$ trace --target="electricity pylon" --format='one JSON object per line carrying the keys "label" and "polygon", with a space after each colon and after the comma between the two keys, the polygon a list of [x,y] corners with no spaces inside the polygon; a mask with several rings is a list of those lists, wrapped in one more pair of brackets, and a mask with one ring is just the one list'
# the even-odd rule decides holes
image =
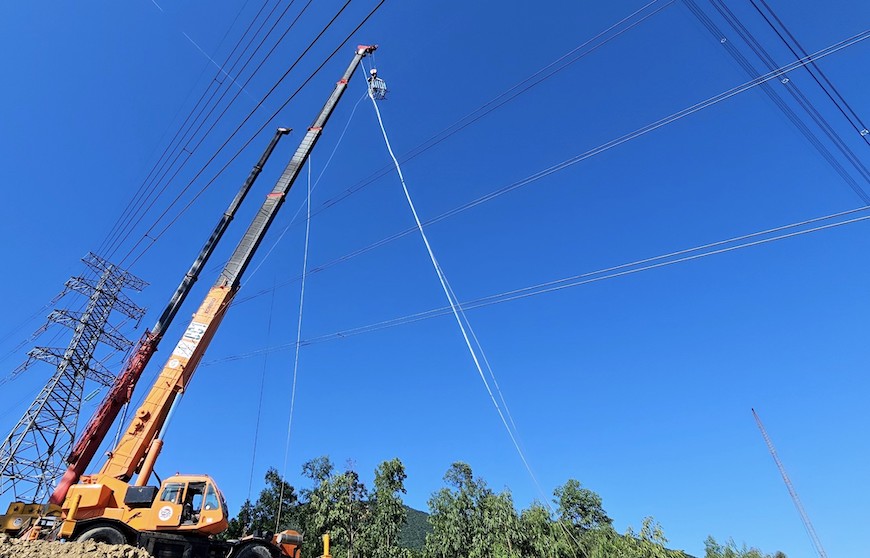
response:
{"label": "electricity pylon", "polygon": [[79,276],[68,279],[63,294],[75,292],[87,297],[87,304],[80,313],[65,309],[52,311],[42,332],[51,324],[59,324],[70,328],[73,334],[67,348],[36,347],[28,351],[28,360],[12,374],[17,375],[36,361],[47,362],[55,367],[55,371],[36,398],[0,446],[0,495],[12,490],[16,501],[46,502],[56,482],[66,469],[65,460],[74,440],[86,380],[90,379],[104,386],[110,386],[115,378],[94,356],[99,344],[103,343],[118,351],[124,351],[132,345],[108,322],[113,310],[138,322],[145,310],[137,306],[121,290],[126,289],[141,291],[147,283],[92,253],[81,260],[98,276],[94,279]]}

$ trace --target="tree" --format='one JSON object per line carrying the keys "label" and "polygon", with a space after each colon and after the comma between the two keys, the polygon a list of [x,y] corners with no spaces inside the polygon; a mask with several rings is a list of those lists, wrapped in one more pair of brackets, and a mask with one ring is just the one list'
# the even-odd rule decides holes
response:
{"label": "tree", "polygon": [[602,499],[598,494],[586,488],[582,488],[580,482],[574,479],[569,479],[565,484],[554,491],[555,501],[558,507],[557,511],[560,520],[572,526],[585,530],[612,525],[612,520],[605,512],[602,506]]}
{"label": "tree", "polygon": [[302,523],[308,536],[303,544],[303,555],[319,555],[321,534],[329,533],[335,550],[333,554],[337,556],[345,555],[349,558],[355,556],[361,543],[359,536],[365,523],[367,491],[355,471],[349,470],[337,476],[334,472],[334,466],[327,456],[322,456],[311,460],[303,464],[303,475],[313,481],[312,487],[302,490],[303,502],[300,508],[302,512]]}
{"label": "tree", "polygon": [[430,515],[429,520],[433,531],[427,535],[424,550],[424,558],[451,558],[470,557],[474,551],[475,540],[480,540],[484,529],[480,503],[485,496],[491,493],[484,481],[474,478],[471,468],[467,463],[457,462],[452,464],[444,476],[444,481],[450,486],[438,490],[429,500]]}
{"label": "tree", "polygon": [[550,513],[544,506],[536,502],[522,512],[519,517],[519,530],[521,534],[521,552],[522,556],[542,558],[558,558],[571,555],[565,548],[565,542],[559,535],[556,529]]}
{"label": "tree", "polygon": [[249,532],[253,524],[254,515],[253,513],[254,507],[250,499],[246,499],[241,508],[237,516],[229,520],[229,524],[227,529],[224,534],[224,538],[231,539],[236,539],[240,538]]}
{"label": "tree", "polygon": [[363,533],[363,540],[364,554],[371,558],[394,558],[402,556],[405,552],[399,546],[399,533],[407,518],[407,512],[400,495],[406,493],[404,482],[407,477],[404,466],[398,458],[382,462],[375,471],[374,488],[369,500],[369,513],[367,525]]}
{"label": "tree", "polygon": [[429,520],[433,530],[427,536],[423,554],[425,558],[521,558],[523,543],[519,519],[510,492],[506,490],[498,494],[493,493],[482,479],[475,478],[469,465],[458,461],[452,465],[445,475],[444,480],[449,486],[436,492],[429,500],[430,513]]}
{"label": "tree", "polygon": [[734,540],[730,539],[724,545],[717,542],[712,536],[708,536],[705,542],[705,558],[786,558],[785,554],[779,551],[772,555],[762,553],[759,549],[753,548],[747,548],[745,543],[739,548]]}
{"label": "tree", "polygon": [[334,515],[332,520],[333,526],[331,530],[338,544],[345,549],[347,558],[352,558],[357,555],[361,542],[360,538],[367,516],[368,509],[366,503],[368,493],[364,485],[360,481],[356,471],[350,470],[333,477],[329,483],[329,491]]}
{"label": "tree", "polygon": [[266,486],[260,493],[255,503],[246,500],[236,517],[230,520],[226,535],[230,538],[238,538],[249,534],[274,532],[298,526],[298,516],[297,496],[293,487],[282,479],[277,470],[273,468],[269,468],[265,475]]}

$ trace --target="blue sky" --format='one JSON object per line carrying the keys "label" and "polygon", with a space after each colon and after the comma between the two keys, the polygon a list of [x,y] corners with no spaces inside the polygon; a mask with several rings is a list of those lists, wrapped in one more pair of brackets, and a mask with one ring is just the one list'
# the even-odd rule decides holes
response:
{"label": "blue sky", "polygon": [[[868,516],[866,413],[867,223],[860,223],[469,311],[539,482],[547,493],[572,476],[599,493],[620,531],[652,514],[675,546],[700,555],[707,534],[801,557],[814,552],[749,411],[758,409],[830,556],[858,556]],[[87,252],[99,247],[193,105],[218,71],[210,59],[223,63],[260,4],[137,1],[122,3],[5,3],[0,10],[7,85],[0,92],[4,244],[2,366],[10,372],[25,356],[16,346],[41,324],[29,318],[56,294]],[[427,228],[434,249],[460,300],[470,300],[858,207],[864,203],[758,87]],[[131,269],[152,284],[136,300],[150,310],[143,324],[151,326],[203,241],[278,125],[298,130],[284,139],[152,364],[139,391],[158,368],[197,304],[349,60],[356,43],[378,43],[375,62],[392,93],[380,107],[395,150],[404,153],[634,11],[645,3],[388,2]],[[349,459],[369,483],[376,463],[394,456],[406,462],[409,505],[423,509],[451,461],[465,460],[496,489],[510,487],[520,507],[540,496],[511,445],[450,316],[444,316],[303,347],[287,477],[298,485],[301,462],[326,453],[343,468]],[[662,11],[404,165],[404,173],[422,219],[431,218],[749,80],[682,2],[659,2]],[[287,225],[306,197],[300,180],[261,249],[238,297],[173,420],[157,471],[207,472],[215,477],[235,510],[247,496],[253,458],[255,493],[266,467],[283,463],[293,355],[286,350],[239,359],[231,358],[294,341],[300,284],[286,282],[300,273],[304,227]],[[308,277],[302,339],[314,338],[444,306],[443,295],[419,237],[410,235]],[[389,174],[312,219],[309,263],[318,266],[414,225],[398,181]],[[311,199],[315,209],[389,163],[371,106],[360,100],[365,88],[358,73],[312,157],[314,177],[338,147]],[[221,118],[141,224],[150,224],[189,181],[185,202],[206,183],[193,177],[342,4],[331,1],[313,4]],[[866,30],[870,6],[860,1],[770,3],[810,53]],[[209,179],[277,109],[376,2],[355,0],[201,176]],[[826,57],[819,65],[860,117],[870,121],[867,97],[870,44],[865,41]],[[863,162],[869,148],[804,71],[789,75]],[[38,367],[3,388],[0,427],[7,432],[51,371]],[[794,60],[747,0],[726,2],[781,66]],[[125,255],[148,227],[137,227],[116,254]],[[729,41],[749,58],[752,52],[728,29]],[[858,184],[868,184],[837,154]],[[260,442],[251,458],[258,413]],[[698,3],[711,18],[718,18],[710,3]]]}

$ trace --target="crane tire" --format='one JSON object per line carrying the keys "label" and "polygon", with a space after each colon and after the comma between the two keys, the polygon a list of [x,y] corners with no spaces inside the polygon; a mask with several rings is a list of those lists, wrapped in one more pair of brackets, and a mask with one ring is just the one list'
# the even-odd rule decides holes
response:
{"label": "crane tire", "polygon": [[89,529],[77,537],[76,541],[81,542],[90,540],[95,542],[99,542],[116,545],[126,544],[127,540],[124,534],[113,526],[103,525]]}
{"label": "crane tire", "polygon": [[259,544],[255,544],[244,547],[234,558],[272,558],[272,553],[266,546]]}

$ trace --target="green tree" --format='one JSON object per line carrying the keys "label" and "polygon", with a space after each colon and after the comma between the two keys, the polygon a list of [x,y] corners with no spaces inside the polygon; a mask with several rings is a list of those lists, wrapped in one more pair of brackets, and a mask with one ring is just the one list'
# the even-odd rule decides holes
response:
{"label": "green tree", "polygon": [[705,558],[786,558],[785,554],[779,551],[772,555],[766,554],[755,548],[748,548],[745,543],[739,548],[733,539],[729,539],[724,545],[717,542],[712,536],[708,536],[705,542]]}
{"label": "green tree", "polygon": [[574,479],[569,479],[565,484],[554,491],[559,519],[574,527],[582,529],[590,529],[612,525],[612,520],[604,511],[601,497],[596,493],[581,486],[580,482]]}
{"label": "green tree", "polygon": [[427,535],[423,554],[425,558],[521,558],[523,546],[521,524],[509,490],[496,494],[486,486],[485,481],[474,476],[470,466],[460,461],[452,465],[443,478],[448,486],[437,491],[429,500],[431,532]]}
{"label": "green tree", "polygon": [[255,503],[246,500],[236,517],[231,519],[226,534],[228,538],[238,538],[246,535],[279,531],[298,526],[298,507],[297,496],[293,486],[283,480],[277,470],[273,468],[269,468],[265,475],[266,486],[261,491]]}
{"label": "green tree", "polygon": [[240,538],[249,532],[253,524],[254,516],[253,511],[254,507],[250,499],[246,499],[236,517],[230,519],[228,527],[224,534],[224,538],[231,539],[235,539]]}
{"label": "green tree", "polygon": [[470,556],[474,558],[486,558],[491,556],[495,558],[521,558],[521,536],[519,516],[516,511],[511,494],[507,489],[498,494],[488,493],[483,495],[479,503],[483,529],[478,532],[471,549]]}
{"label": "green tree", "polygon": [[423,554],[425,558],[452,558],[471,557],[476,540],[480,540],[484,529],[480,503],[485,496],[491,493],[484,481],[474,478],[471,468],[467,463],[455,462],[443,477],[448,486],[437,491],[429,500],[431,532],[427,535]]}
{"label": "green tree", "polygon": [[312,481],[312,487],[302,490],[303,502],[301,506],[301,523],[308,535],[303,546],[303,555],[319,555],[322,550],[320,536],[329,532],[333,547],[332,555],[352,557],[359,555],[357,551],[361,544],[360,535],[365,525],[367,510],[366,501],[368,492],[355,471],[349,470],[340,474],[335,474],[335,469],[328,457],[324,456],[310,460],[303,465],[303,475]]}
{"label": "green tree", "polygon": [[550,558],[558,558],[569,555],[564,541],[558,534],[550,513],[544,506],[536,502],[522,512],[519,517],[519,529],[521,536],[521,555],[525,557]]}
{"label": "green tree", "polygon": [[404,482],[407,477],[403,463],[398,458],[382,462],[375,471],[374,487],[369,500],[369,514],[367,524],[363,534],[364,555],[371,558],[397,558],[408,554],[399,547],[399,533],[407,518],[407,511],[403,503],[401,495],[406,493]]}

